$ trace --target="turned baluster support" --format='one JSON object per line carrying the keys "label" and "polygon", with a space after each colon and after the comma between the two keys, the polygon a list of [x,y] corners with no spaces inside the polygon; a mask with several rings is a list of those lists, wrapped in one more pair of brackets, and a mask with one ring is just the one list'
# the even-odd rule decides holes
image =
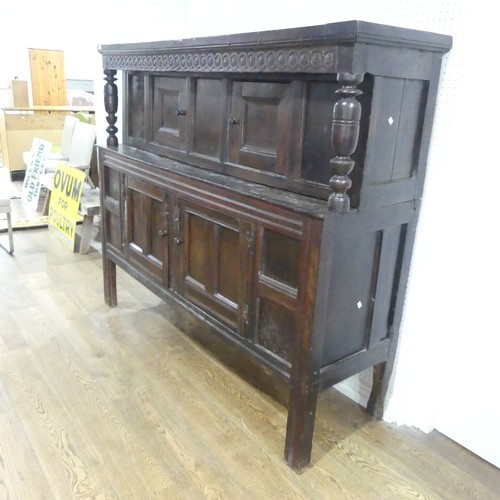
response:
{"label": "turned baluster support", "polygon": [[118,91],[117,86],[115,83],[117,70],[104,70],[106,84],[104,87],[104,102],[105,110],[107,114],[106,119],[108,123],[106,130],[108,132],[108,136],[106,142],[108,146],[118,146],[118,140],[116,136],[118,129],[115,125],[117,120],[116,114],[118,107]]}
{"label": "turned baluster support", "polygon": [[356,162],[350,158],[356,149],[359,135],[361,112],[361,104],[355,99],[363,93],[356,86],[363,81],[363,75],[357,74],[342,73],[337,76],[341,87],[335,92],[342,97],[335,102],[333,110],[331,143],[334,156],[330,161],[333,173],[329,183],[332,190],[328,200],[328,207],[331,212],[348,212],[350,208],[350,201],[347,191],[353,185],[349,176]]}

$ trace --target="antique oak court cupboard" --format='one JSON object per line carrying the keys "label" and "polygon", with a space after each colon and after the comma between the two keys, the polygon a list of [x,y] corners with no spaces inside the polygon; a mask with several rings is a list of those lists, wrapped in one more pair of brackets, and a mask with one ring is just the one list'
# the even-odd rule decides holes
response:
{"label": "antique oak court cupboard", "polygon": [[[350,20],[321,26],[163,42],[105,45],[98,48],[103,57],[108,143],[98,147],[102,211],[104,284],[106,303],[117,305],[116,264],[175,306],[183,329],[220,353],[260,386],[285,400],[288,412],[284,459],[298,472],[310,464],[317,392],[373,366],[374,382],[368,410],[380,416],[395,353],[405,289],[422,191],[442,57],[452,46],[449,36]],[[118,111],[117,70],[123,73],[122,111]],[[116,120],[119,112],[123,118],[123,141],[118,145]]]}

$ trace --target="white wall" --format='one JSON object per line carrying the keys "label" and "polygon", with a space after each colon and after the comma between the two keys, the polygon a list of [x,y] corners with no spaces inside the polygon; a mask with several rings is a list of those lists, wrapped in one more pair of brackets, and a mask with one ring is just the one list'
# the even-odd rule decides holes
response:
{"label": "white wall", "polygon": [[15,78],[30,80],[28,49],[32,48],[56,50],[63,50],[65,57],[65,76],[69,79],[95,79],[95,87],[102,87],[103,83],[100,68],[100,57],[97,50],[98,44],[131,41],[140,41],[157,37],[165,39],[175,38],[183,27],[187,18],[188,6],[184,0],[146,0],[142,1],[128,0],[89,0],[77,3],[64,0],[48,0],[43,2],[8,1],[8,8],[2,8],[2,27],[0,34],[0,107],[9,105],[10,94],[9,89],[10,81]]}

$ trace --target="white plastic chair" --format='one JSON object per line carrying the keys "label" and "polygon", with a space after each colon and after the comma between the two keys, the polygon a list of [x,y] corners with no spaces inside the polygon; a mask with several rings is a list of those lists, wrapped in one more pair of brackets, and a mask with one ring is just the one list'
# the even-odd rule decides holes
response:
{"label": "white plastic chair", "polygon": [[45,172],[55,172],[60,161],[67,163],[73,167],[88,171],[90,168],[90,164],[94,145],[96,137],[95,125],[77,121],[74,127],[70,145],[68,157],[66,160],[48,159],[45,163]]}
{"label": "white plastic chair", "polygon": [[79,121],[79,119],[72,115],[67,115],[64,122],[61,144],[60,152],[50,152],[48,159],[53,160],[68,160],[70,153],[71,143],[74,131],[76,125]]}
{"label": "white plastic chair", "polygon": [[90,169],[90,164],[94,145],[96,137],[95,125],[82,122],[79,121],[75,126],[71,142],[68,160],[69,165],[73,167],[85,170]]}
{"label": "white plastic chair", "polygon": [[48,190],[43,211],[47,215],[50,202],[50,193],[52,189],[53,179],[56,170],[59,163],[65,163],[72,167],[84,170],[86,174],[86,182],[84,186],[84,191],[90,189],[96,189],[89,175],[93,149],[96,137],[96,132],[95,125],[78,121],[74,128],[68,161],[62,161],[50,160],[46,161],[45,174],[41,176],[41,185]]}
{"label": "white plastic chair", "polygon": [[[79,121],[79,119],[72,115],[67,115],[64,122],[61,143],[60,151],[54,151],[49,153],[48,160],[68,160],[70,152],[71,142],[75,126]],[[31,151],[27,151],[23,153],[23,161],[27,167],[31,159]]]}

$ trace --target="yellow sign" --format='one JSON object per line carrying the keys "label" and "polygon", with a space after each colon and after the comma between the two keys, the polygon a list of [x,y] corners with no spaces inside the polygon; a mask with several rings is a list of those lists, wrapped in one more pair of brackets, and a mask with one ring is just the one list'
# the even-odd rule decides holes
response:
{"label": "yellow sign", "polygon": [[54,176],[49,209],[49,230],[59,238],[62,242],[73,250],[74,248],[76,223],[79,219],[78,213],[81,195],[85,178],[84,172],[60,162]]}

